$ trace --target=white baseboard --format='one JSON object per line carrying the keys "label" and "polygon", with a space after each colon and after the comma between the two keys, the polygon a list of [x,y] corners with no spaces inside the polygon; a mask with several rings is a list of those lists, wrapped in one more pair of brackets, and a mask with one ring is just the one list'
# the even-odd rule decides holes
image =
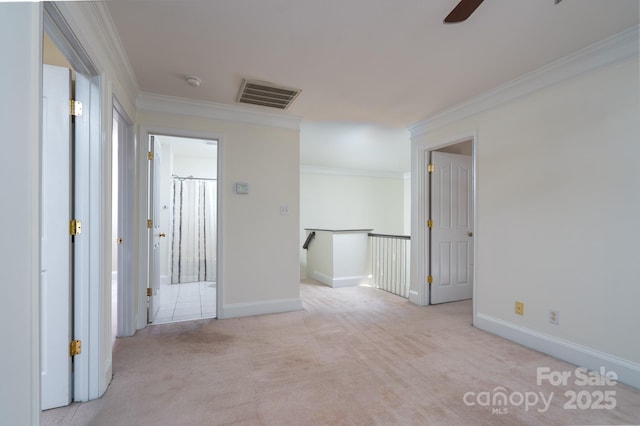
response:
{"label": "white baseboard", "polygon": [[587,369],[598,372],[603,367],[608,371],[616,372],[618,381],[640,389],[640,364],[628,361],[609,354],[605,353],[552,336],[542,333],[487,315],[479,313],[475,315],[474,326],[485,331],[492,333],[530,348]]}
{"label": "white baseboard", "polygon": [[416,291],[410,290],[409,293],[409,301],[412,303],[420,306],[425,305],[422,301],[420,297],[420,294]]}
{"label": "white baseboard", "polygon": [[367,275],[357,276],[331,277],[317,271],[313,271],[311,275],[312,278],[323,283],[324,284],[331,287],[336,288],[352,286],[356,286],[362,284],[369,284],[369,279]]}
{"label": "white baseboard", "polygon": [[313,271],[311,274],[311,278],[312,278],[328,286],[332,286],[332,278],[322,273],[317,271]]}
{"label": "white baseboard", "polygon": [[339,277],[333,278],[332,283],[332,287],[337,288],[342,287],[353,286],[357,286],[361,284],[368,284],[370,279],[365,275],[360,276],[355,276]]}
{"label": "white baseboard", "polygon": [[169,277],[168,275],[161,275],[160,278],[160,285],[168,285],[170,284]]}
{"label": "white baseboard", "polygon": [[239,317],[286,312],[298,310],[302,309],[302,303],[300,298],[292,298],[290,299],[282,299],[247,303],[229,304],[223,305],[220,311],[217,315],[219,319],[225,319]]}

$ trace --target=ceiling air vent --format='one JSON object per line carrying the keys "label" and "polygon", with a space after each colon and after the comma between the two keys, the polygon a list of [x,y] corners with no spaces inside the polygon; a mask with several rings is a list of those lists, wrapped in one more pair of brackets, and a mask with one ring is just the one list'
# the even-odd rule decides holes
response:
{"label": "ceiling air vent", "polygon": [[301,90],[284,87],[261,81],[253,81],[243,80],[237,100],[238,103],[243,103],[270,107],[284,110],[291,104],[296,97],[300,94]]}

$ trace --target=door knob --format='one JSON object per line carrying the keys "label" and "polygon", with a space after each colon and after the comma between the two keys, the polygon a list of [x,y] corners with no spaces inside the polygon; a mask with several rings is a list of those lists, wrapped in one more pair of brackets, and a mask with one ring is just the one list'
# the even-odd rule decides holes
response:
{"label": "door knob", "polygon": [[161,233],[160,232],[159,237],[166,237],[166,234],[165,233]]}
{"label": "door knob", "polygon": [[469,232],[466,234],[470,237],[474,236],[473,235],[473,232]]}

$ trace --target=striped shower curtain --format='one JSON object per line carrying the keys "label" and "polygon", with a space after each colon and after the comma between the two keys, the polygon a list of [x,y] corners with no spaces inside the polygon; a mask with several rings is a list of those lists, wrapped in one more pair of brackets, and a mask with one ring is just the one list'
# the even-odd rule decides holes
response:
{"label": "striped shower curtain", "polygon": [[171,272],[171,283],[175,284],[193,282],[216,281],[216,180],[173,178],[172,191],[172,220]]}

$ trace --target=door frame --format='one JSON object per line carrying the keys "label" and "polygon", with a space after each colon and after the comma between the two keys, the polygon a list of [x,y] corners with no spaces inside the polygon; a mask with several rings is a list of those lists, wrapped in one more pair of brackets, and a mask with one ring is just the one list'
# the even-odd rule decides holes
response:
{"label": "door frame", "polygon": [[83,351],[74,357],[73,388],[73,401],[84,401],[99,398],[107,388],[112,374],[112,362],[110,340],[110,311],[104,312],[103,306],[110,298],[110,290],[106,285],[106,273],[110,266],[107,254],[110,250],[110,213],[103,214],[104,208],[110,205],[110,157],[111,141],[102,137],[102,130],[110,130],[111,108],[104,75],[86,50],[82,41],[77,37],[62,11],[55,2],[44,2],[43,7],[43,29],[66,58],[76,72],[86,76],[88,80],[86,106],[86,119],[81,130],[75,134],[76,141],[85,147],[81,159],[77,158],[75,163],[84,161],[83,170],[76,170],[76,179],[86,182],[80,189],[76,189],[75,217],[83,221],[83,238],[76,238],[74,251],[75,255],[73,316],[74,338],[82,341]]}
{"label": "door frame", "polygon": [[409,298],[411,302],[420,305],[430,305],[429,285],[427,281],[429,272],[428,267],[428,261],[430,254],[429,240],[426,225],[429,215],[429,206],[430,194],[428,166],[426,159],[428,153],[463,142],[472,141],[472,184],[473,226],[474,230],[473,247],[473,318],[475,318],[477,274],[478,244],[477,219],[477,186],[476,182],[477,170],[477,155],[478,139],[475,131],[471,131],[454,138],[439,140],[433,143],[415,144],[413,148],[412,177],[412,233],[411,252],[411,288]]}
{"label": "door frame", "polygon": [[209,140],[217,140],[217,210],[216,225],[217,229],[216,254],[217,258],[216,277],[216,317],[220,319],[224,318],[223,305],[224,284],[223,279],[224,253],[222,249],[223,235],[223,194],[225,187],[224,172],[223,168],[224,146],[223,136],[219,134],[189,130],[148,126],[140,126],[138,149],[138,167],[139,171],[138,190],[138,202],[140,207],[138,216],[139,226],[138,243],[139,259],[143,260],[138,263],[137,316],[137,328],[141,329],[147,327],[147,297],[146,293],[149,282],[149,271],[150,259],[148,229],[146,225],[149,194],[149,185],[148,181],[149,171],[149,163],[147,155],[149,136],[154,135]]}
{"label": "door frame", "polygon": [[133,336],[136,331],[135,310],[136,306],[134,302],[136,293],[135,284],[135,233],[134,228],[135,202],[136,144],[133,122],[117,98],[113,95],[113,119],[118,121],[118,188],[111,188],[118,191],[118,199],[117,226],[118,236],[123,239],[123,244],[118,246],[117,305],[117,328],[116,337],[122,337]]}

